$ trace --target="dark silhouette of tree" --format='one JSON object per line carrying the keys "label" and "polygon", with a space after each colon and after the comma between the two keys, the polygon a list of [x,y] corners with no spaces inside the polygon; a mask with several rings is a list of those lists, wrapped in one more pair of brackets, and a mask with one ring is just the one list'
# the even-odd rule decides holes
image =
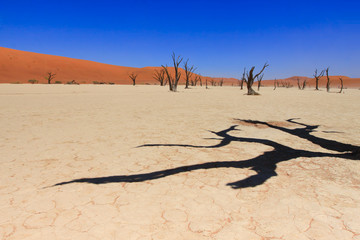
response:
{"label": "dark silhouette of tree", "polygon": [[274,89],[272,90],[275,90],[277,86],[277,79],[275,77],[274,82]]}
{"label": "dark silhouette of tree", "polygon": [[218,85],[221,87],[223,86],[224,80],[222,77],[219,81]]}
{"label": "dark silhouette of tree", "polygon": [[55,78],[56,74],[51,72],[47,72],[47,76],[45,77],[48,82],[48,84],[51,84],[51,81]]}
{"label": "dark silhouette of tree", "polygon": [[132,80],[133,84],[134,87],[136,83],[136,79],[138,75],[134,73],[132,73],[128,75],[131,80]]}
{"label": "dark silhouette of tree", "polygon": [[245,82],[246,78],[245,79],[246,73],[246,68],[244,68],[244,71],[241,79],[240,86],[241,90],[243,90],[243,83]]}
{"label": "dark silhouette of tree", "polygon": [[330,84],[329,71],[329,67],[325,70],[326,74],[327,80],[326,86],[327,92],[330,92]]}
{"label": "dark silhouette of tree", "polygon": [[342,77],[339,78],[341,85],[340,86],[341,88],[339,92],[340,94],[342,92],[343,88],[343,81]]}
{"label": "dark silhouette of tree", "polygon": [[324,77],[324,70],[323,70],[318,74],[317,70],[316,68],[314,75],[313,75],[315,79],[316,85],[316,86],[315,90],[319,90],[318,85],[319,80],[323,75]]}
{"label": "dark silhouette of tree", "polygon": [[188,63],[189,59],[187,59],[184,64],[185,78],[185,89],[188,89],[189,87],[190,80],[193,74],[196,69],[193,65],[191,66],[190,67]]}
{"label": "dark silhouette of tree", "polygon": [[252,88],[252,86],[254,82],[254,80],[258,78],[265,69],[265,68],[269,66],[267,63],[265,63],[261,71],[258,73],[254,75],[254,72],[255,66],[252,67],[249,72],[247,72],[245,81],[247,85],[248,92],[247,95],[259,95],[259,93],[255,92]]}
{"label": "dark silhouette of tree", "polygon": [[163,68],[167,77],[167,80],[169,84],[169,87],[170,91],[176,92],[177,90],[177,86],[181,76],[181,72],[179,70],[179,66],[181,63],[183,59],[179,55],[177,58],[174,52],[172,55],[172,57],[174,68],[174,77],[169,73],[169,69],[167,65],[165,66],[162,65]]}
{"label": "dark silhouette of tree", "polygon": [[258,82],[257,80],[258,84],[258,91],[259,91],[261,86],[261,82],[263,78],[264,74],[258,76]]}
{"label": "dark silhouette of tree", "polygon": [[153,78],[160,83],[160,86],[164,86],[165,73],[164,69],[158,70],[156,69],[154,73],[154,74]]}

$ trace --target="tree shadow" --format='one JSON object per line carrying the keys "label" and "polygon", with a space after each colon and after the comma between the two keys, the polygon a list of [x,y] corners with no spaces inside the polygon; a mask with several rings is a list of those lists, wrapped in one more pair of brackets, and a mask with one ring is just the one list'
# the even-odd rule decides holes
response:
{"label": "tree shadow", "polygon": [[272,147],[273,149],[253,158],[240,161],[223,161],[209,162],[198,164],[177,167],[143,174],[125,175],[118,175],[102,177],[74,179],[70,181],[57,183],[53,186],[58,186],[73,183],[85,183],[100,184],[126,182],[128,183],[141,182],[162,178],[181,173],[194,171],[202,169],[233,168],[249,168],[255,172],[255,174],[244,179],[226,184],[234,189],[254,187],[262,184],[272,177],[277,176],[276,169],[278,163],[291,160],[300,157],[312,158],[317,157],[334,157],[352,160],[359,160],[360,147],[314,136],[309,133],[314,132],[320,125],[308,125],[294,121],[294,119],[289,119],[286,121],[303,126],[295,129],[290,129],[265,122],[250,120],[235,119],[235,120],[255,126],[260,125],[279,130],[306,140],[327,150],[334,151],[338,153],[317,152],[297,149],[266,139],[255,138],[237,137],[228,134],[233,131],[239,131],[238,125],[234,125],[224,130],[218,132],[209,131],[214,134],[219,138],[210,138],[220,140],[218,144],[207,146],[180,144],[146,144],[137,147],[175,147],[198,148],[206,148],[210,149],[223,147],[233,142],[257,143]]}

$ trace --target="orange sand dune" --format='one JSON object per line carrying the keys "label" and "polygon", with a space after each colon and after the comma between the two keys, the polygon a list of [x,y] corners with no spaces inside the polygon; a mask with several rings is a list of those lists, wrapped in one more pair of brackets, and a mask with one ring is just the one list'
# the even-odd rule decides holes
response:
{"label": "orange sand dune", "polygon": [[[154,71],[161,67],[146,67],[142,68],[126,67],[100,63],[92,61],[76,59],[44,54],[23,51],[0,47],[0,83],[28,83],[28,80],[35,79],[40,83],[47,83],[45,77],[47,72],[52,72],[57,75],[53,82],[60,81],[63,83],[74,80],[79,83],[93,83],[94,81],[107,83],[124,84],[133,84],[128,76],[131,73],[138,74],[137,84],[159,84],[153,77]],[[356,88],[360,87],[360,78],[355,78],[343,77],[345,87]],[[292,78],[282,79],[278,81],[290,81],[295,87],[297,84],[297,78],[301,80],[307,79],[309,87],[315,86],[315,80],[307,77],[290,77]],[[232,85],[236,86],[239,80],[235,78],[223,78],[225,85]],[[338,76],[331,76],[332,82],[332,87],[337,87],[340,83]],[[222,78],[203,77],[203,84],[207,79],[210,86],[212,80],[219,82]],[[273,80],[263,80],[263,86],[273,86]],[[326,81],[324,77],[320,80],[320,86],[325,86]],[[184,70],[181,68],[182,76],[184,75]],[[180,84],[184,83],[183,76]]]}
{"label": "orange sand dune", "polygon": [[[91,61],[70,58],[36,53],[22,51],[0,47],[0,83],[28,83],[28,80],[35,79],[40,83],[47,83],[45,77],[47,72],[52,72],[56,74],[54,81],[60,81],[63,83],[74,80],[79,83],[92,83],[95,81],[108,83],[110,82],[118,84],[133,84],[128,75],[132,73],[138,74],[137,83],[142,84],[156,84],[158,83],[153,77],[155,69],[159,69],[162,67],[146,67],[142,68],[126,67],[100,63]],[[204,84],[206,79],[211,79],[208,77],[203,77]],[[184,76],[184,70],[181,68],[182,76]],[[220,78],[213,78],[215,80],[219,82]],[[228,78],[223,80],[229,84]],[[183,84],[183,79],[179,82]]]}

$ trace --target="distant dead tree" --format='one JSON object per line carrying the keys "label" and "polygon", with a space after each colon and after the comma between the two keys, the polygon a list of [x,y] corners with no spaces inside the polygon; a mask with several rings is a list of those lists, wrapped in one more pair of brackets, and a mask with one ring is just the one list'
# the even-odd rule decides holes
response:
{"label": "distant dead tree", "polygon": [[174,52],[172,55],[172,57],[174,68],[174,77],[172,77],[170,73],[167,65],[165,66],[162,65],[163,68],[167,77],[167,80],[169,84],[169,87],[170,91],[176,92],[177,90],[177,86],[181,76],[181,72],[179,72],[179,66],[181,63],[183,59],[179,55],[177,58]]}
{"label": "distant dead tree", "polygon": [[327,80],[326,86],[327,92],[330,92],[330,84],[329,71],[329,67],[325,70],[326,74]]}
{"label": "distant dead tree", "polygon": [[51,72],[47,72],[47,76],[45,78],[48,82],[48,84],[51,84],[51,81],[55,78],[56,74]]}
{"label": "distant dead tree", "polygon": [[252,88],[252,86],[254,82],[254,80],[258,78],[258,77],[265,69],[265,68],[269,66],[267,63],[265,63],[261,71],[254,76],[254,74],[253,72],[255,68],[255,66],[252,67],[249,72],[246,73],[246,79],[244,81],[246,82],[248,91],[247,95],[259,95],[259,93],[255,92]]}
{"label": "distant dead tree", "polygon": [[208,80],[206,78],[206,89],[208,89]]}
{"label": "distant dead tree", "polygon": [[299,91],[300,90],[304,90],[305,89],[307,80],[306,79],[301,83],[300,84],[300,80],[301,79],[297,78],[297,83]]}
{"label": "distant dead tree", "polygon": [[241,79],[241,83],[240,84],[241,90],[243,90],[243,84],[246,79],[245,77],[246,73],[246,68],[244,68],[244,71]]}
{"label": "distant dead tree", "polygon": [[339,93],[341,93],[343,89],[343,81],[342,77],[338,78],[340,79],[340,84],[341,82],[340,88],[341,86]]}
{"label": "distant dead tree", "polygon": [[258,79],[257,83],[258,81],[258,92],[260,90],[261,82],[263,78],[264,74],[260,75],[259,75]]}
{"label": "distant dead tree", "polygon": [[132,73],[128,75],[131,80],[132,80],[133,84],[134,87],[136,83],[136,79],[138,75],[134,73]]}
{"label": "distant dead tree", "polygon": [[202,84],[202,78],[200,74],[197,75],[200,86],[202,87],[203,82]]}
{"label": "distant dead tree", "polygon": [[153,78],[160,83],[160,86],[164,86],[165,73],[164,69],[158,70],[156,69],[154,73],[154,74]]}
{"label": "distant dead tree", "polygon": [[277,79],[275,77],[274,82],[274,89],[272,90],[275,90],[277,86]]}
{"label": "distant dead tree", "polygon": [[190,80],[193,74],[196,69],[192,64],[191,68],[188,63],[189,59],[187,59],[184,64],[185,78],[185,89],[189,88],[189,86]]}
{"label": "distant dead tree", "polygon": [[212,86],[216,86],[216,81],[213,79],[211,79],[210,82]]}
{"label": "distant dead tree", "polygon": [[191,80],[191,86],[196,86],[199,81],[200,83],[201,77],[198,75],[196,75],[194,79]]}
{"label": "distant dead tree", "polygon": [[221,87],[223,86],[224,80],[222,77],[219,81],[218,85]]}
{"label": "distant dead tree", "polygon": [[324,71],[323,69],[319,75],[317,70],[316,68],[314,75],[313,75],[315,78],[316,83],[316,87],[315,90],[319,90],[318,85],[318,84],[320,77],[322,77],[324,75]]}

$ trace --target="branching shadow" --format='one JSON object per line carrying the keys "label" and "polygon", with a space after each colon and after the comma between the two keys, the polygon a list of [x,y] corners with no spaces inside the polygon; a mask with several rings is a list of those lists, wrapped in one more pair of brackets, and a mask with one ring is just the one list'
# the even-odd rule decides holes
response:
{"label": "branching shadow", "polygon": [[286,120],[289,122],[303,126],[303,127],[292,129],[277,126],[270,123],[258,121],[237,119],[238,121],[253,125],[260,124],[274,129],[279,130],[306,140],[327,150],[335,151],[336,153],[317,152],[304,150],[300,150],[289,147],[267,139],[236,137],[228,134],[233,131],[239,131],[237,128],[238,125],[234,125],[222,131],[217,132],[209,131],[217,136],[216,140],[221,140],[218,144],[207,146],[180,144],[146,144],[137,147],[176,147],[199,148],[221,148],[233,142],[238,142],[257,143],[272,147],[273,149],[253,158],[241,161],[225,161],[209,162],[179,167],[142,174],[128,175],[120,175],[92,178],[83,178],[55,184],[54,186],[63,185],[73,183],[85,183],[100,184],[124,182],[130,183],[147,181],[162,178],[181,173],[204,169],[231,168],[249,168],[255,171],[256,174],[241,180],[226,184],[234,189],[252,187],[260,185],[272,177],[277,175],[276,171],[277,163],[301,157],[311,158],[318,157],[335,157],[354,160],[359,158],[360,147],[335,141],[317,137],[309,134],[319,127],[318,125],[308,125],[294,121],[294,119]]}

